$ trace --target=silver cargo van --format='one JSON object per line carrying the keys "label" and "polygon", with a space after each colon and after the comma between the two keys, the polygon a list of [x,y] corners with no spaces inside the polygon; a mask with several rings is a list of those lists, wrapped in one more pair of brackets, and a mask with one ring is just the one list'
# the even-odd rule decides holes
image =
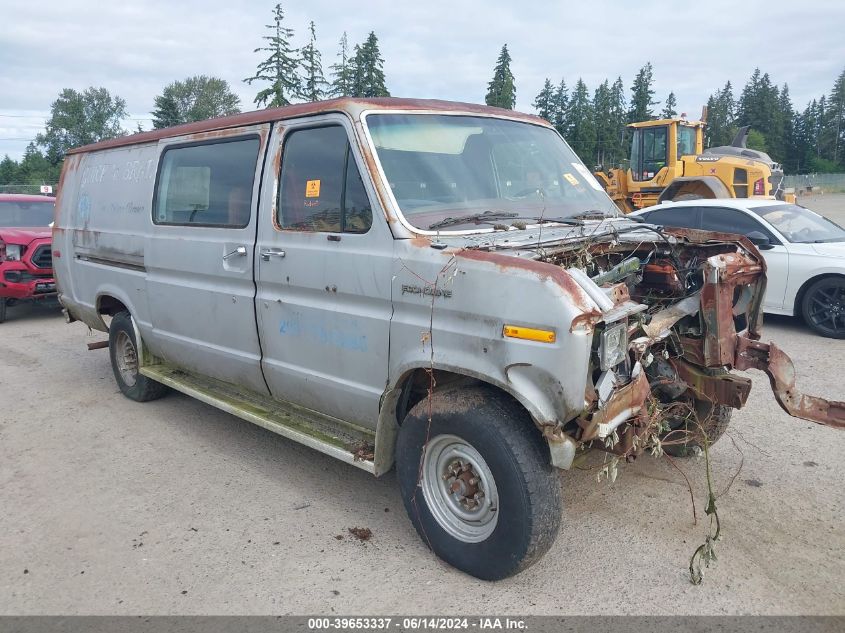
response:
{"label": "silver cargo van", "polygon": [[138,401],[151,400],[175,389],[379,476],[395,466],[410,520],[428,545],[450,564],[483,579],[500,579],[525,569],[552,545],[561,519],[559,472],[589,446],[630,461],[647,448],[683,455],[717,439],[749,393],[750,380],[730,370],[754,368],[768,372],[778,402],[792,415],[842,427],[845,406],[797,392],[791,362],[776,346],[758,342],[766,263],[745,236],[657,228],[621,215],[588,170],[548,123],[531,115],[467,104],[398,99],[344,99],[259,111],[119,138],[74,150],[66,157],[59,192],[52,250],[60,297],[68,317],[108,333],[113,373],[124,395]]}

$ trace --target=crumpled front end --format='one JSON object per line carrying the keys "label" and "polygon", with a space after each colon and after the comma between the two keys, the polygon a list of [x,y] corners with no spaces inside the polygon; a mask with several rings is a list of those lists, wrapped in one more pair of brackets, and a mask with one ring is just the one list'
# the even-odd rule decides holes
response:
{"label": "crumpled front end", "polygon": [[[741,409],[750,393],[751,379],[733,374],[731,370],[759,369],[768,375],[777,401],[790,415],[837,428],[845,427],[845,404],[803,394],[796,387],[796,371],[789,357],[775,345],[760,342],[761,306],[766,283],[764,259],[749,240],[733,235],[681,229],[658,230],[651,228],[624,234],[607,241],[564,248],[546,256],[546,261],[562,266],[583,286],[601,308],[601,313],[586,314],[577,325],[594,327],[591,378],[586,388],[584,411],[564,426],[564,432],[575,439],[629,458],[668,432],[667,420],[699,416],[704,402],[710,412],[718,405]],[[642,239],[646,230],[651,231],[651,239]]]}

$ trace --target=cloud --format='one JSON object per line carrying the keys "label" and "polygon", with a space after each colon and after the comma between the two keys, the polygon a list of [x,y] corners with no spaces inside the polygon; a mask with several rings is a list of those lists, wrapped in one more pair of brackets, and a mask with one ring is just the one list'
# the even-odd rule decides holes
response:
{"label": "cloud", "polygon": [[[781,0],[712,0],[705,5],[648,0],[637,1],[549,2],[498,0],[413,0],[377,0],[353,4],[327,0],[284,3],[288,25],[296,30],[294,45],[305,45],[309,20],[315,20],[325,70],[335,61],[340,35],[346,30],[351,44],[362,41],[371,29],[378,35],[389,89],[396,95],[482,102],[501,44],[509,43],[517,87],[517,108],[528,111],[546,76],[556,83],[563,77],[570,86],[581,76],[592,91],[603,79],[621,76],[627,90],[637,69],[649,60],[654,64],[656,99],[661,101],[674,90],[681,110],[696,116],[709,95],[731,79],[737,96],[756,65],[780,85],[787,82],[796,108],[829,91],[845,60],[845,45],[840,28],[845,22],[845,4],[836,0],[816,1],[811,7]],[[27,142],[1,139],[34,136],[59,92],[66,87],[102,86],[125,99],[134,118],[148,118],[155,96],[170,82],[200,73],[226,78],[241,100],[243,109],[252,109],[257,86],[243,84],[262,57],[254,51],[272,18],[272,1],[240,3],[220,0],[188,0],[177,2],[102,3],[98,0],[72,0],[51,3],[49,10],[30,0],[4,0],[4,28],[0,33],[0,154],[22,155]],[[31,114],[26,120],[1,116]]]}

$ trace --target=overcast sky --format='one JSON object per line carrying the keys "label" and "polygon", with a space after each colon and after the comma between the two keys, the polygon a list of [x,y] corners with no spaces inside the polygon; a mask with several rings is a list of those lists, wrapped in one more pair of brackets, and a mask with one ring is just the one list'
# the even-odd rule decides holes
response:
{"label": "overcast sky", "polygon": [[[730,79],[737,94],[757,65],[778,84],[788,83],[796,108],[829,91],[835,78],[845,67],[845,0],[762,0],[693,2],[688,0],[608,0],[544,2],[525,0],[376,0],[369,1],[311,0],[284,3],[287,25],[295,29],[294,46],[306,44],[308,21],[314,19],[325,70],[335,61],[340,35],[346,30],[350,43],[362,42],[370,30],[376,31],[384,59],[388,89],[393,95],[482,102],[501,44],[508,43],[517,87],[517,109],[533,112],[531,105],[546,76],[556,84],[562,76],[571,87],[581,76],[592,91],[605,78],[622,77],[628,95],[633,74],[648,61],[653,63],[657,101],[674,90],[680,110],[696,118],[708,96]],[[248,86],[241,81],[252,74],[262,55],[253,52],[272,17],[273,0],[192,0],[109,2],[101,0],[2,0],[0,39],[0,152],[19,159],[29,141],[41,130],[60,89],[101,86],[125,99],[132,118],[125,127],[150,129],[153,100],[167,83],[200,73],[225,78],[241,98],[241,110],[251,110],[258,85]]]}

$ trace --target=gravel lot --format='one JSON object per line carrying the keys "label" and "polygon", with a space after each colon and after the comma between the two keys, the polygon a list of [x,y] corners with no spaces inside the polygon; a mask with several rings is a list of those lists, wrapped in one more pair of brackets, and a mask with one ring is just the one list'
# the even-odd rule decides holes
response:
{"label": "gravel lot", "polygon": [[[106,350],[88,352],[84,343],[104,338],[79,324],[66,325],[53,309],[31,307],[12,309],[0,330],[0,610],[4,614],[491,614],[845,614],[845,494],[841,470],[845,433],[789,418],[773,401],[765,376],[757,373],[748,405],[735,416],[730,434],[711,450],[717,490],[731,489],[717,499],[725,538],[716,546],[719,559],[698,588],[688,582],[686,569],[690,555],[706,535],[703,461],[682,462],[695,490],[699,524],[693,524],[689,493],[681,475],[666,460],[645,457],[623,468],[615,484],[596,483],[594,468],[560,474],[566,512],[558,541],[542,562],[515,578],[497,583],[480,582],[440,563],[419,540],[404,513],[393,472],[378,479],[177,393],[145,405],[126,400],[115,387]],[[796,361],[804,390],[827,397],[845,399],[842,378],[845,342],[816,338],[793,319],[768,317],[765,337],[777,341]],[[843,197],[821,196],[803,202],[822,212],[845,208]],[[362,543],[348,533],[349,527],[369,527],[373,538]]]}

